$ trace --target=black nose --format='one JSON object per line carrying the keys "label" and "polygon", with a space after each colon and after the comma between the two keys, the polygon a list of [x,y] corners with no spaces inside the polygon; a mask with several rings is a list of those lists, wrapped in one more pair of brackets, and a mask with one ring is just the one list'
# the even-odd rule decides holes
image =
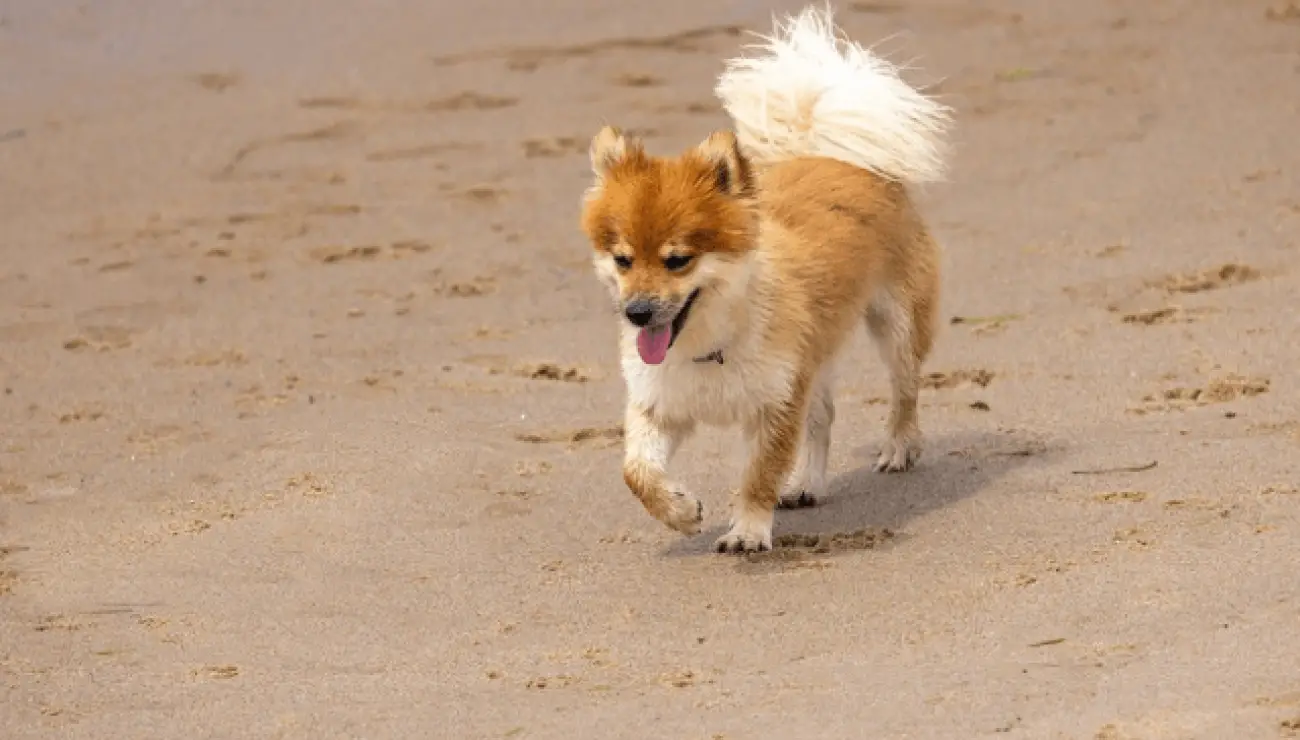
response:
{"label": "black nose", "polygon": [[649,299],[639,298],[629,301],[626,305],[624,311],[628,320],[635,326],[642,327],[650,323],[654,316],[656,307],[655,303]]}

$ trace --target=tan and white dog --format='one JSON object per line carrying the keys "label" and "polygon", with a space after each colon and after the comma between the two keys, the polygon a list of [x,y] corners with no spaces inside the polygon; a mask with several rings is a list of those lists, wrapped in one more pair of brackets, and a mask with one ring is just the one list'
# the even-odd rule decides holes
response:
{"label": "tan and white dog", "polygon": [[624,480],[652,516],[681,533],[698,533],[704,513],[700,502],[667,476],[670,459],[699,423],[742,427],[752,452],[727,533],[716,542],[718,552],[770,550],[775,507],[813,506],[824,493],[833,411],[832,366],[854,327],[863,322],[889,368],[892,394],[886,441],[874,469],[884,472],[907,471],[922,450],[917,408],[920,368],[932,346],[939,288],[937,247],[909,194],[909,186],[943,178],[943,137],[951,111],[903,82],[896,67],[841,36],[828,10],[810,8],[784,21],[758,46],[759,56],[729,60],[715,90],[735,130],[715,132],[698,146],[670,159],[648,155],[640,142],[607,125],[594,137],[589,151],[596,179],[585,195],[581,226],[594,247],[594,268],[622,311],[621,357],[627,392]]}

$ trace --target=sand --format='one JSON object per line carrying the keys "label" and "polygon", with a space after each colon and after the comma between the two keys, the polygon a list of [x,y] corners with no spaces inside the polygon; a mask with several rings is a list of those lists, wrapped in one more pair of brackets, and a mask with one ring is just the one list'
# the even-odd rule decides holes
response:
{"label": "sand", "polygon": [[914,473],[885,477],[868,471],[882,437],[886,374],[863,336],[845,359],[826,504],[778,514],[776,553],[748,559],[711,554],[742,459],[734,435],[707,433],[682,452],[679,475],[706,503],[706,531],[683,539],[647,517],[619,479],[621,402],[612,307],[591,273],[576,222],[588,137],[606,120],[643,132],[652,151],[678,151],[725,123],[710,94],[721,60],[791,2],[479,3],[16,0],[0,8],[0,737],[11,738],[994,738],[1127,740],[1300,737],[1300,317],[1300,145],[1300,11],[1293,2],[849,2],[842,25],[897,60],[917,59],[916,84],[933,84],[958,111],[951,182],[926,189],[921,202],[945,248],[944,326],[921,400],[928,449]]}

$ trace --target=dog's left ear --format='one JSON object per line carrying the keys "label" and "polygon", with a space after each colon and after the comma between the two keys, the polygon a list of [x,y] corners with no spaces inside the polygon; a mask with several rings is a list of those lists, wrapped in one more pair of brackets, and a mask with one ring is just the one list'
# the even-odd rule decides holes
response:
{"label": "dog's left ear", "polygon": [[741,152],[734,132],[728,130],[716,131],[695,148],[695,152],[709,165],[712,182],[716,189],[726,195],[736,197],[751,194],[753,185],[750,163]]}
{"label": "dog's left ear", "polygon": [[629,158],[641,156],[642,150],[640,142],[625,135],[619,128],[606,125],[593,138],[589,147],[589,155],[593,171],[598,181],[603,181],[612,169]]}

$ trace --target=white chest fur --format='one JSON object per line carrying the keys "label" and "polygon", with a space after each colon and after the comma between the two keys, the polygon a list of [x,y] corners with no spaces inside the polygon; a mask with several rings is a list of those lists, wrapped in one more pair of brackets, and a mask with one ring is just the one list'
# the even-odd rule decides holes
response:
{"label": "white chest fur", "polygon": [[789,393],[794,370],[793,362],[739,346],[723,350],[723,364],[714,361],[700,362],[674,347],[666,361],[658,366],[646,365],[639,357],[634,347],[625,342],[622,354],[622,365],[630,400],[660,418],[678,421],[697,421],[716,426],[743,424],[765,405],[782,401]]}

